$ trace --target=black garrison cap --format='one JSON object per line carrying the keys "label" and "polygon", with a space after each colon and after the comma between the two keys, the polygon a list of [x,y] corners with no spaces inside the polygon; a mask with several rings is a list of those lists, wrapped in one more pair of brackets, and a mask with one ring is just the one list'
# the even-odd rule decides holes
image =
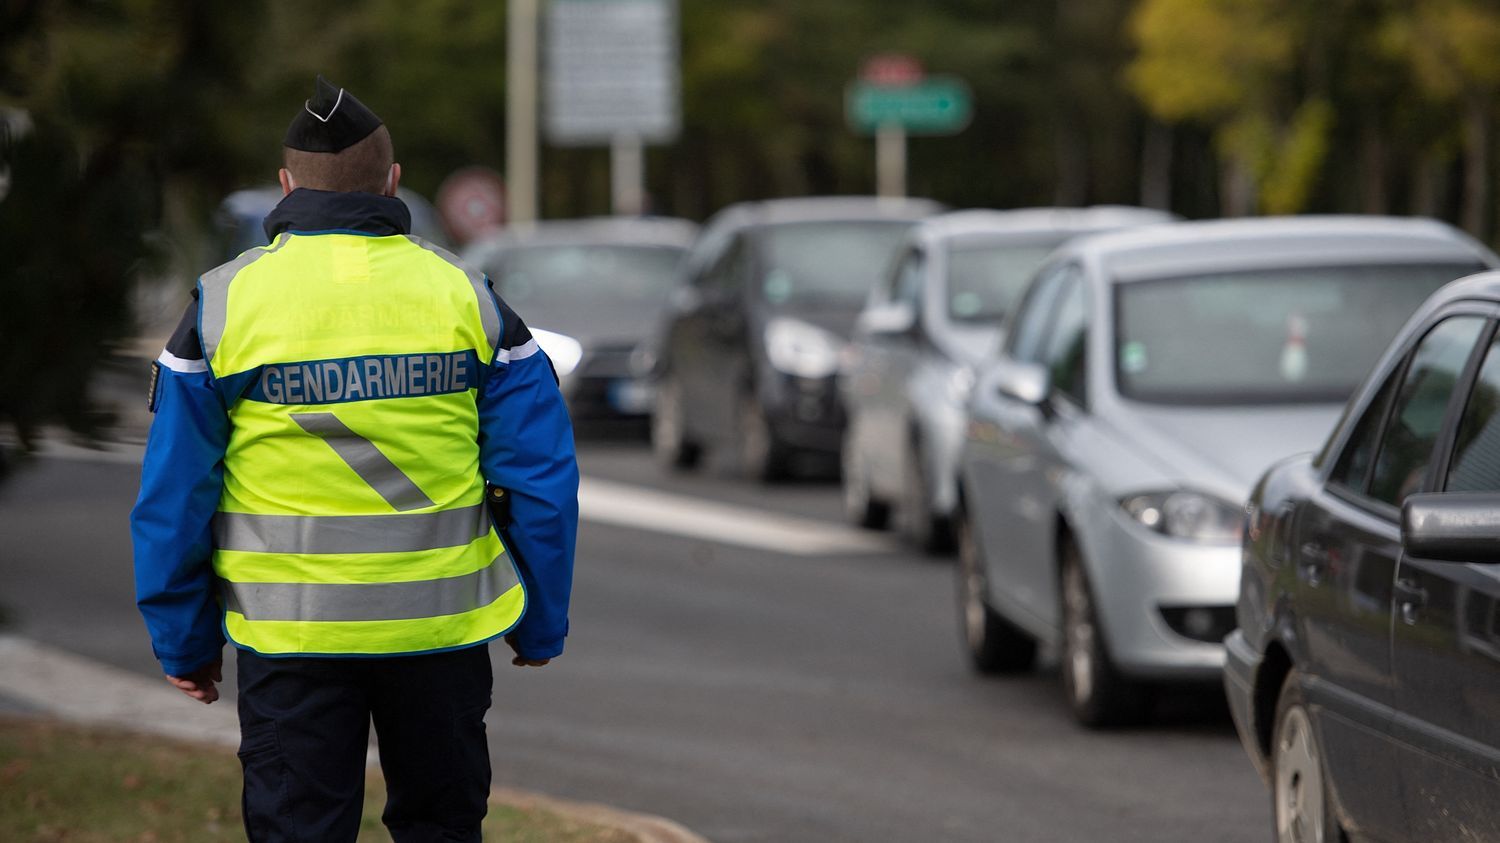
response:
{"label": "black garrison cap", "polygon": [[315,93],[289,125],[283,145],[292,149],[317,153],[336,153],[364,139],[382,125],[382,120],[346,90],[332,85],[321,74],[317,76]]}

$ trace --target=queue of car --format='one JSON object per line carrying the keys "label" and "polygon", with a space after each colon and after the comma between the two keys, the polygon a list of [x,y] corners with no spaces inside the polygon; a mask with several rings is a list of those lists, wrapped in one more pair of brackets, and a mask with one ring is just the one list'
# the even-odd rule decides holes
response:
{"label": "queue of car", "polygon": [[502,234],[468,250],[528,321],[556,365],[575,414],[649,414],[652,447],[663,466],[682,471],[719,452],[747,479],[776,481],[816,455],[840,466],[846,512],[857,525],[879,529],[898,519],[908,540],[933,552],[954,545],[959,640],[979,674],[1022,672],[1054,653],[1071,713],[1089,728],[1141,722],[1163,686],[1222,682],[1247,753],[1269,784],[1278,841],[1500,839],[1500,820],[1487,803],[1500,781],[1500,538],[1500,271],[1500,257],[1448,225],[1429,220],[1352,216],[1181,222],[1159,212],[1125,208],[946,212],[934,202],[849,197],[739,203],[696,232],[681,221],[580,220]]}

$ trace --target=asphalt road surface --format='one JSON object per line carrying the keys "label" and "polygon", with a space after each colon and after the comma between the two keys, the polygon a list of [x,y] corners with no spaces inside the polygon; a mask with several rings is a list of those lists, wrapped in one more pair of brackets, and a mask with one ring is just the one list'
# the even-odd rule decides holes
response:
{"label": "asphalt road surface", "polygon": [[[497,683],[489,724],[496,783],[666,815],[718,841],[945,840],[1004,841],[1260,841],[1268,835],[1268,799],[1237,742],[1220,696],[1212,689],[1167,697],[1150,727],[1110,733],[1086,733],[1067,716],[1054,673],[984,680],[969,673],[958,646],[951,566],[840,526],[836,484],[808,482],[759,489],[717,476],[665,477],[638,444],[586,443],[580,452],[587,485],[567,654],[544,669],[515,669],[495,646]],[[130,451],[101,457],[75,450],[32,460],[0,485],[0,628],[153,676],[157,669],[133,604],[126,519],[139,476]]]}

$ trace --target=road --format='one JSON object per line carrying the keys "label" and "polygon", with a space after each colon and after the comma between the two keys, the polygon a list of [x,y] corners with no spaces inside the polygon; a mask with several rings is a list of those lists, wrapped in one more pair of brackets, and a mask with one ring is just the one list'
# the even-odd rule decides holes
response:
{"label": "road", "polygon": [[[581,449],[589,515],[581,530],[571,634],[566,654],[545,669],[512,669],[496,647],[497,680],[489,727],[496,783],[670,816],[717,841],[946,840],[1260,841],[1268,834],[1267,796],[1235,738],[1221,699],[1212,690],[1171,696],[1150,727],[1106,734],[1082,731],[1066,715],[1055,674],[984,680],[969,673],[958,647],[951,566],[841,528],[836,485],[808,482],[759,489],[717,476],[664,477],[639,445],[589,441]],[[139,476],[130,450],[107,456],[70,448],[70,454],[33,459],[0,487],[0,624],[7,630],[145,674],[157,673],[132,597],[126,518]],[[814,556],[769,549],[766,536],[794,527],[823,542]],[[626,526],[633,516],[666,508],[645,530]]]}

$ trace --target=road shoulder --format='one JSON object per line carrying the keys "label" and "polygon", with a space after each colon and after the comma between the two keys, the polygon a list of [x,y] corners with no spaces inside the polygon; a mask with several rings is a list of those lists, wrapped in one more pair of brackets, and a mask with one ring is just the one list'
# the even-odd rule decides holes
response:
{"label": "road shoulder", "polygon": [[[39,715],[64,721],[229,747],[238,747],[239,733],[235,709],[229,705],[184,705],[180,695],[166,684],[15,635],[0,635],[0,700],[8,716]],[[540,809],[584,823],[616,829],[642,843],[708,843],[704,838],[672,820],[595,803],[567,800],[512,788],[496,788],[492,794],[494,802],[524,809]],[[375,763],[373,748],[370,760]]]}

